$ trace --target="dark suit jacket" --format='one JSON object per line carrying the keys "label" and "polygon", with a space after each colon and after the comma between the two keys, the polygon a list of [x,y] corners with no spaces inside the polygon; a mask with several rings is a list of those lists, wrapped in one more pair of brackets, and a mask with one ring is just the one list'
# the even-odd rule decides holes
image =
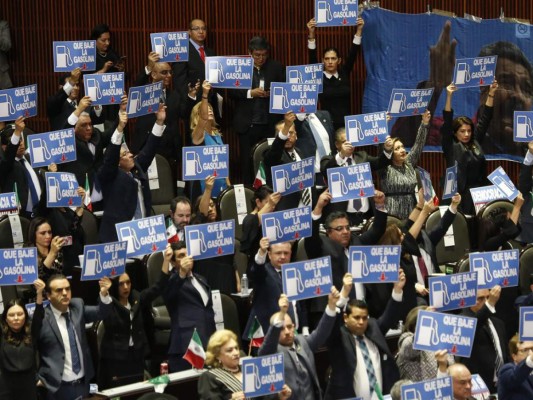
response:
{"label": "dark suit jacket", "polygon": [[[53,312],[49,306],[45,310],[44,316],[38,342],[40,357],[40,367],[38,373],[38,377],[45,385],[50,392],[55,393],[60,387],[63,373],[65,353],[64,347],[60,332]],[[111,304],[107,305],[100,302],[98,306],[85,306],[82,299],[73,298],[70,303],[69,310],[71,319],[76,331],[76,335],[80,343],[80,349],[83,353],[84,368],[86,381],[87,386],[94,374],[94,370],[90,350],[85,332],[85,324],[103,319],[110,310]]]}
{"label": "dark suit jacket", "polygon": [[[98,171],[98,178],[101,184],[104,200],[104,215],[101,222],[100,229],[100,238],[102,242],[112,242],[117,240],[117,235],[115,227],[116,223],[128,221],[134,217],[138,198],[138,185],[134,178],[128,173],[118,167],[120,156],[120,152],[121,146],[110,143],[106,150],[102,167]],[[148,181],[147,170],[155,156],[156,149],[161,139],[151,133],[146,144],[135,159],[135,165],[131,172],[136,178],[140,180],[144,199],[144,205],[148,216],[150,214],[151,206],[151,194]]]}
{"label": "dark suit jacket", "polygon": [[[328,341],[329,356],[332,369],[326,397],[328,399],[340,399],[356,397],[358,394],[354,392],[354,375],[357,365],[356,348],[355,338],[344,325],[342,313],[337,316],[337,322]],[[367,330],[364,335],[378,347],[380,355],[382,374],[382,393],[389,393],[392,386],[399,378],[399,371],[393,356],[386,342],[385,335],[389,329],[395,327],[398,322],[401,303],[396,301],[391,298],[384,313],[379,319],[369,318]]]}
{"label": "dark suit jacket", "polygon": [[214,314],[210,288],[204,278],[200,275],[194,273],[194,276],[206,290],[209,298],[207,305],[205,305],[199,293],[194,287],[189,279],[181,279],[178,273],[171,274],[167,288],[162,294],[171,319],[171,334],[170,343],[168,351],[169,354],[184,354],[187,348],[195,327],[200,337],[204,348],[206,348],[210,336],[215,330]]}
{"label": "dark suit jacket", "polygon": [[498,380],[498,400],[528,400],[533,399],[533,377],[531,374],[532,370],[526,363],[524,360],[518,364],[514,364],[513,362],[505,364],[500,370]]}
{"label": "dark suit jacket", "polygon": [[[50,124],[51,130],[59,130],[64,128],[67,123],[68,118],[76,108],[68,101],[67,102],[68,96],[62,87],[56,94],[48,97],[47,102],[47,113]],[[93,106],[86,109],[86,110],[90,115],[92,123],[97,124],[104,123],[105,119],[102,113],[99,117],[95,114]]]}
{"label": "dark suit jacket", "polygon": [[[295,125],[298,136],[297,144],[303,158],[306,158],[316,156],[317,146],[316,142],[311,129],[309,120],[307,118],[303,121],[295,119]],[[324,110],[318,110],[314,113],[322,124],[327,132],[329,137],[329,144],[332,151],[335,149],[335,132],[330,113]]]}

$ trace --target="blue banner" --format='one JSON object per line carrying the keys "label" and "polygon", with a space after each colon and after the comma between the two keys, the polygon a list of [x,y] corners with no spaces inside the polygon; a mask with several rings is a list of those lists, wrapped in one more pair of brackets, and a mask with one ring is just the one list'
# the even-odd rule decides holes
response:
{"label": "blue banner", "polygon": [[329,294],[333,285],[332,279],[331,260],[329,256],[320,258],[286,264],[282,265],[282,275],[283,293],[285,293],[290,301],[299,300],[317,297],[324,296]]}
{"label": "blue banner", "polygon": [[429,292],[430,306],[435,307],[437,311],[444,311],[464,308],[472,306],[476,304],[477,290],[477,272],[467,272],[443,276],[429,277]]}
{"label": "blue banner", "polygon": [[277,393],[282,390],[284,383],[284,367],[283,354],[280,353],[271,355],[246,359],[242,361],[242,376],[243,390],[246,398],[250,398]]}
{"label": "blue banner", "polygon": [[493,185],[488,186],[480,187],[470,189],[471,194],[475,207],[476,213],[486,204],[494,200],[506,199],[506,197],[500,189]]}
{"label": "blue banner", "polygon": [[183,173],[182,178],[184,181],[203,180],[210,175],[219,178],[225,178],[229,177],[229,146],[225,145],[217,146],[195,146],[182,148],[182,169]]}
{"label": "blue banner", "polygon": [[[28,316],[31,318],[29,319],[33,318],[36,306],[36,303],[28,303],[24,305],[28,313]],[[47,307],[50,303],[50,301],[48,300],[44,300],[42,304],[43,304],[43,307]]]}
{"label": "blue banner", "polygon": [[163,86],[163,82],[161,81],[155,83],[142,86],[134,87],[130,88],[128,95],[128,102],[127,111],[129,119],[157,112],[158,110],[161,99]]}
{"label": "blue banner", "polygon": [[519,329],[519,341],[533,341],[533,305],[528,307],[520,307],[519,312],[520,310]]}
{"label": "blue banner", "polygon": [[398,270],[400,262],[401,250],[401,245],[390,245],[377,246],[349,246],[349,269],[352,275],[354,282],[369,283],[389,283],[398,281]]}
{"label": "blue banner", "polygon": [[304,190],[306,188],[314,186],[315,172],[314,174],[315,157],[310,157],[303,160],[271,167],[271,173],[274,192],[278,192],[285,195]]}
{"label": "blue banner", "polygon": [[487,398],[490,394],[490,390],[488,388],[486,384],[483,380],[479,375],[480,374],[472,374],[472,378],[471,382],[472,386],[471,392],[473,397],[476,399],[483,399]]}
{"label": "blue banner", "polygon": [[261,215],[262,235],[268,238],[270,244],[280,243],[303,238],[308,237],[312,235],[312,226],[311,207],[298,208],[264,214]]}
{"label": "blue banner", "polygon": [[433,198],[433,194],[434,192],[429,172],[420,167],[417,168],[417,169],[419,173],[422,184],[422,186],[424,193],[424,201],[429,201]]}
{"label": "blue banner", "polygon": [[17,196],[15,192],[11,192],[7,193],[0,193],[0,216],[3,215],[14,214],[18,213],[19,209],[18,210],[19,205],[17,200]]}
{"label": "blue banner", "polygon": [[375,190],[370,165],[368,162],[349,166],[332,168],[327,170],[327,177],[329,186],[329,190],[332,196],[332,203],[354,199],[374,196]]}
{"label": "blue banner", "polygon": [[27,135],[27,142],[32,168],[46,167],[53,163],[58,164],[74,161],[76,160],[76,150],[74,129],[59,130],[40,134]]}
{"label": "blue banner", "polygon": [[91,97],[92,106],[97,105],[120,104],[122,95],[124,94],[125,76],[124,72],[112,72],[114,73],[92,74],[84,75],[83,78],[84,79],[85,95]]}
{"label": "blue banner", "polygon": [[22,116],[26,118],[37,115],[37,84],[27,86],[2,90],[0,90],[0,121],[13,121]]}
{"label": "blue banner", "polygon": [[512,181],[501,166],[489,174],[488,178],[494,185],[498,187],[508,200],[512,201],[518,196],[519,192]]}
{"label": "blue banner", "polygon": [[196,260],[217,257],[234,253],[234,220],[227,220],[225,221],[194,225],[189,225],[185,226],[185,239],[187,247],[187,254]]}
{"label": "blue banner", "polygon": [[47,198],[47,207],[78,207],[82,205],[82,199],[78,192],[79,185],[76,179],[75,174],[63,172],[46,172],[45,174]]}
{"label": "blue banner", "polygon": [[127,242],[124,241],[84,246],[83,262],[82,269],[81,280],[98,280],[107,276],[111,278],[122,275],[125,271],[126,263]]}
{"label": "blue banner", "polygon": [[414,350],[425,350],[429,351],[446,350],[453,356],[470,357],[471,352],[474,341],[475,331],[478,319],[469,317],[421,310],[418,315],[413,346]]}
{"label": "blue banner", "polygon": [[150,35],[152,51],[159,54],[159,62],[187,62],[189,59],[189,35],[187,31],[181,32],[151,33]]}
{"label": "blue banner", "polygon": [[317,64],[312,64],[292,66],[286,66],[286,82],[291,83],[318,84],[318,92],[322,94],[323,88],[323,71],[324,63],[319,63]]}
{"label": "blue banner", "polygon": [[533,140],[533,124],[532,126],[533,111],[515,111],[513,121],[514,119],[514,130],[513,128],[515,142],[525,142],[527,143]]}
{"label": "blue banner", "polygon": [[392,117],[422,115],[427,108],[433,94],[433,88],[428,89],[393,89],[391,95],[388,108],[388,112]]}
{"label": "blue banner", "polygon": [[491,252],[469,253],[469,260],[470,270],[477,272],[477,289],[490,289],[497,285],[504,287],[518,286],[519,262],[519,249],[512,250],[496,251]]}
{"label": "blue banner", "polygon": [[17,285],[31,285],[38,277],[37,250],[34,246],[29,248],[9,249],[0,249],[0,286]]}
{"label": "blue banner", "polygon": [[270,107],[269,112],[273,114],[284,114],[290,111],[297,113],[313,113],[317,111],[318,97],[318,84],[273,83],[271,82],[270,93]]}
{"label": "blue banner", "polygon": [[447,376],[445,377],[433,379],[410,384],[405,384],[401,386],[401,400],[433,400],[437,399],[444,400],[453,400],[453,390],[451,377]]}
{"label": "blue banner", "polygon": [[486,56],[488,57],[465,58],[456,60],[453,82],[457,88],[477,87],[490,85],[494,82],[497,56]]}
{"label": "blue banner", "polygon": [[70,72],[78,67],[83,71],[94,71],[96,68],[96,40],[82,40],[80,41],[53,41],[54,72]]}
{"label": "blue banner", "polygon": [[344,117],[347,135],[347,139],[352,145],[357,146],[384,143],[388,135],[388,128],[386,112],[379,112],[377,113],[373,113],[358,115]]}
{"label": "blue banner", "polygon": [[163,215],[159,215],[115,224],[118,240],[127,242],[127,257],[133,257],[139,256],[165,250],[167,244],[165,220]]}
{"label": "blue banner", "polygon": [[356,25],[356,22],[358,14],[358,0],[315,0],[315,12],[314,16],[318,27],[333,26],[345,26]]}
{"label": "blue banner", "polygon": [[457,166],[457,161],[455,165],[446,169],[445,181],[442,199],[447,199],[453,197],[457,191],[457,173],[458,175]]}
{"label": "blue banner", "polygon": [[206,78],[214,88],[243,89],[252,89],[253,65],[254,65],[253,60],[250,56],[238,56],[224,57],[206,57],[205,62],[205,74]]}

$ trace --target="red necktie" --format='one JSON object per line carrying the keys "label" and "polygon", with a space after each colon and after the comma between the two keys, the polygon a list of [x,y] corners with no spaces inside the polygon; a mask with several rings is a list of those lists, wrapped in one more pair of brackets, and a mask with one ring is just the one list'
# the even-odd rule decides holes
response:
{"label": "red necktie", "polygon": [[418,257],[418,263],[422,276],[424,280],[425,281],[428,276],[428,271],[423,257]]}
{"label": "red necktie", "polygon": [[205,52],[203,46],[200,46],[199,49],[200,57],[205,64]]}

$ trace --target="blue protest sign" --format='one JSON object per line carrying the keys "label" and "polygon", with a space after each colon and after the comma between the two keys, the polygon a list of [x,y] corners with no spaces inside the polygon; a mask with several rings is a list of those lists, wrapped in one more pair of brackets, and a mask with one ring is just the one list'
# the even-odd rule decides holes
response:
{"label": "blue protest sign", "polygon": [[330,256],[320,258],[292,263],[282,265],[282,275],[283,293],[285,293],[290,301],[299,300],[323,296],[329,294],[333,284],[332,280],[331,261]]}
{"label": "blue protest sign", "polygon": [[520,307],[519,330],[519,341],[533,341],[533,306],[528,307]]}
{"label": "blue protest sign", "polygon": [[437,399],[446,400],[453,400],[453,390],[451,377],[447,376],[446,377],[438,378],[419,382],[410,384],[401,385],[401,400],[433,400]]}
{"label": "blue protest sign", "polygon": [[358,0],[315,0],[315,12],[314,16],[318,27],[331,26],[345,26],[356,25],[357,16],[358,16]]}
{"label": "blue protest sign", "polygon": [[158,53],[159,57],[159,62],[187,62],[189,58],[189,36],[188,32],[184,31],[182,32],[150,33],[152,51]]}
{"label": "blue protest sign", "polygon": [[17,196],[15,192],[11,192],[7,193],[0,193],[0,216],[5,215],[18,213],[18,209],[19,205],[17,200]]}
{"label": "blue protest sign", "polygon": [[374,196],[375,190],[370,165],[368,162],[349,166],[332,168],[327,170],[327,177],[329,185],[329,190],[332,196],[332,203],[354,199]]}
{"label": "blue protest sign", "polygon": [[75,174],[63,172],[46,172],[45,174],[47,198],[47,207],[78,207],[82,205],[82,199],[78,192],[79,185],[76,179]]}
{"label": "blue protest sign", "polygon": [[312,226],[311,207],[298,208],[264,214],[261,215],[262,232],[263,236],[268,238],[270,244],[280,243],[311,236],[312,232]]}
{"label": "blue protest sign", "polygon": [[271,355],[251,358],[243,360],[242,365],[242,374],[243,390],[246,398],[250,398],[277,393],[282,390],[284,383],[284,362],[282,353],[278,353]]}
{"label": "blue protest sign", "polygon": [[476,399],[482,399],[482,400],[486,398],[490,395],[490,391],[487,386],[486,384],[480,376],[479,374],[472,374],[472,378],[471,382],[472,386],[471,392],[473,397]]}
{"label": "blue protest sign", "polygon": [[391,95],[389,102],[388,113],[393,117],[418,115],[423,113],[427,108],[433,94],[433,88],[427,89],[393,89]]}
{"label": "blue protest sign", "polygon": [[349,246],[349,269],[352,275],[354,282],[371,283],[388,283],[398,281],[398,267],[400,262],[401,246],[397,245],[387,245],[377,246]]}
{"label": "blue protest sign", "polygon": [[447,199],[453,197],[457,191],[457,161],[454,166],[447,168],[446,171],[444,189],[442,199]]}
{"label": "blue protest sign", "polygon": [[297,113],[313,113],[317,111],[318,97],[318,84],[312,84],[278,83],[271,83],[270,90],[270,107],[269,112],[273,114],[284,114],[290,111]]}
{"label": "blue protest sign", "polygon": [[469,317],[421,310],[418,315],[413,346],[414,350],[427,350],[433,352],[439,350],[447,350],[450,355],[464,357],[470,357],[477,323],[477,319]]}
{"label": "blue protest sign", "polygon": [[386,113],[384,112],[377,112],[375,113],[371,113],[344,117],[347,135],[347,139],[353,146],[360,146],[373,144],[384,143],[388,134],[388,127]]}
{"label": "blue protest sign", "polygon": [[457,88],[476,87],[490,85],[492,84],[495,78],[495,73],[497,58],[497,56],[487,56],[483,57],[457,59],[455,65],[453,82]]}
{"label": "blue protest sign", "polygon": [[127,113],[129,118],[133,118],[157,112],[159,107],[159,104],[161,100],[163,85],[162,81],[160,81],[155,83],[142,86],[134,87],[130,88],[128,95],[128,109]]}
{"label": "blue protest sign", "polygon": [[38,277],[37,254],[37,250],[34,246],[29,248],[7,249],[0,249],[0,286],[13,285],[28,285],[33,283]]}
{"label": "blue protest sign", "polygon": [[70,72],[78,67],[83,71],[94,71],[96,68],[96,40],[82,40],[80,41],[53,41],[54,72]]}
{"label": "blue protest sign", "polygon": [[304,190],[306,188],[314,186],[314,181],[315,175],[314,171],[315,157],[310,157],[303,160],[271,167],[271,173],[274,191],[285,195]]}
{"label": "blue protest sign", "polygon": [[122,275],[125,271],[126,261],[127,242],[124,241],[84,246],[83,262],[82,269],[81,280],[98,280],[107,276],[111,278]]}
{"label": "blue protest sign", "polygon": [[513,129],[515,142],[529,142],[533,140],[533,124],[532,126],[533,111],[514,111],[514,129]]}
{"label": "blue protest sign", "polygon": [[430,306],[435,307],[437,311],[444,311],[458,309],[472,306],[476,304],[477,290],[477,272],[468,272],[443,276],[429,277],[429,292]]}
{"label": "blue protest sign", "polygon": [[253,59],[249,56],[229,56],[221,57],[206,57],[205,62],[205,73],[206,79],[210,82],[211,86],[217,88],[240,89],[252,89],[253,65]]}
{"label": "blue protest sign", "polygon": [[55,131],[39,134],[27,135],[27,142],[32,168],[46,167],[53,163],[58,164],[74,161],[76,160],[76,150],[74,129],[68,129]]}
{"label": "blue protest sign", "polygon": [[476,213],[486,204],[494,200],[506,199],[506,197],[502,191],[498,187],[494,185],[485,186],[476,188],[471,188],[470,191],[473,201],[475,207]]}
{"label": "blue protest sign", "polygon": [[470,271],[477,271],[477,289],[490,289],[496,285],[507,287],[518,286],[519,256],[519,249],[512,250],[496,251],[491,252],[469,253],[469,259]]}
{"label": "blue protest sign", "polygon": [[92,74],[84,75],[83,78],[84,79],[85,95],[91,97],[92,105],[97,105],[120,104],[121,100],[121,97],[124,93],[125,76],[124,72],[112,72],[114,73]]}
{"label": "blue protest sign", "polygon": [[[28,315],[31,319],[33,316],[35,311],[36,305],[36,303],[28,303],[24,305],[28,313]],[[47,307],[50,303],[50,301],[48,300],[44,300],[42,304],[43,304],[43,307]]]}
{"label": "blue protest sign", "polygon": [[185,239],[187,247],[187,254],[196,260],[217,257],[234,253],[234,220],[225,220],[225,221],[202,224],[185,226]]}
{"label": "blue protest sign", "polygon": [[318,64],[312,64],[292,66],[286,66],[286,82],[291,83],[300,84],[298,83],[311,84],[318,84],[318,92],[322,94],[323,88],[323,62]]}
{"label": "blue protest sign", "polygon": [[434,192],[429,172],[420,167],[417,167],[421,179],[423,191],[424,191],[424,199],[426,202],[431,200],[433,198],[433,194]]}
{"label": "blue protest sign", "polygon": [[128,257],[134,257],[165,250],[167,244],[165,220],[163,215],[158,215],[145,218],[119,223],[115,225],[116,230],[119,241],[123,241],[127,242],[126,253]]}
{"label": "blue protest sign", "polygon": [[519,192],[509,177],[501,166],[500,166],[490,174],[488,178],[493,184],[501,190],[508,200],[512,201],[518,196]]}
{"label": "blue protest sign", "polygon": [[27,86],[2,90],[0,90],[0,121],[15,121],[19,116],[30,117],[37,115],[37,84]]}
{"label": "blue protest sign", "polygon": [[225,145],[217,146],[195,146],[182,148],[182,167],[183,175],[182,177],[184,181],[203,180],[210,175],[219,178],[224,178],[229,177],[229,146]]}

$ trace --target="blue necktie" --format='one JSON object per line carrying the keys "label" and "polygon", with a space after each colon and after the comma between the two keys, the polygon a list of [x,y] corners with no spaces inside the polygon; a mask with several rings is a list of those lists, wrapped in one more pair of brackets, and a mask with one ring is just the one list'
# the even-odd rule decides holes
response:
{"label": "blue necktie", "polygon": [[370,387],[370,394],[372,394],[377,386],[377,380],[372,362],[367,345],[366,344],[363,336],[357,336],[357,341],[363,357],[369,381]]}
{"label": "blue necktie", "polygon": [[68,333],[70,348],[71,353],[72,369],[75,374],[79,373],[81,369],[81,364],[75,334],[74,328],[72,325],[68,312],[66,312],[61,314],[65,318],[67,331]]}
{"label": "blue necktie", "polygon": [[[39,202],[39,198],[31,175],[26,165],[27,160],[23,157],[19,160],[20,164],[21,164],[25,174],[27,180],[27,184],[30,191],[31,198],[33,206],[37,206]],[[30,211],[32,210],[28,210],[26,211]]]}

